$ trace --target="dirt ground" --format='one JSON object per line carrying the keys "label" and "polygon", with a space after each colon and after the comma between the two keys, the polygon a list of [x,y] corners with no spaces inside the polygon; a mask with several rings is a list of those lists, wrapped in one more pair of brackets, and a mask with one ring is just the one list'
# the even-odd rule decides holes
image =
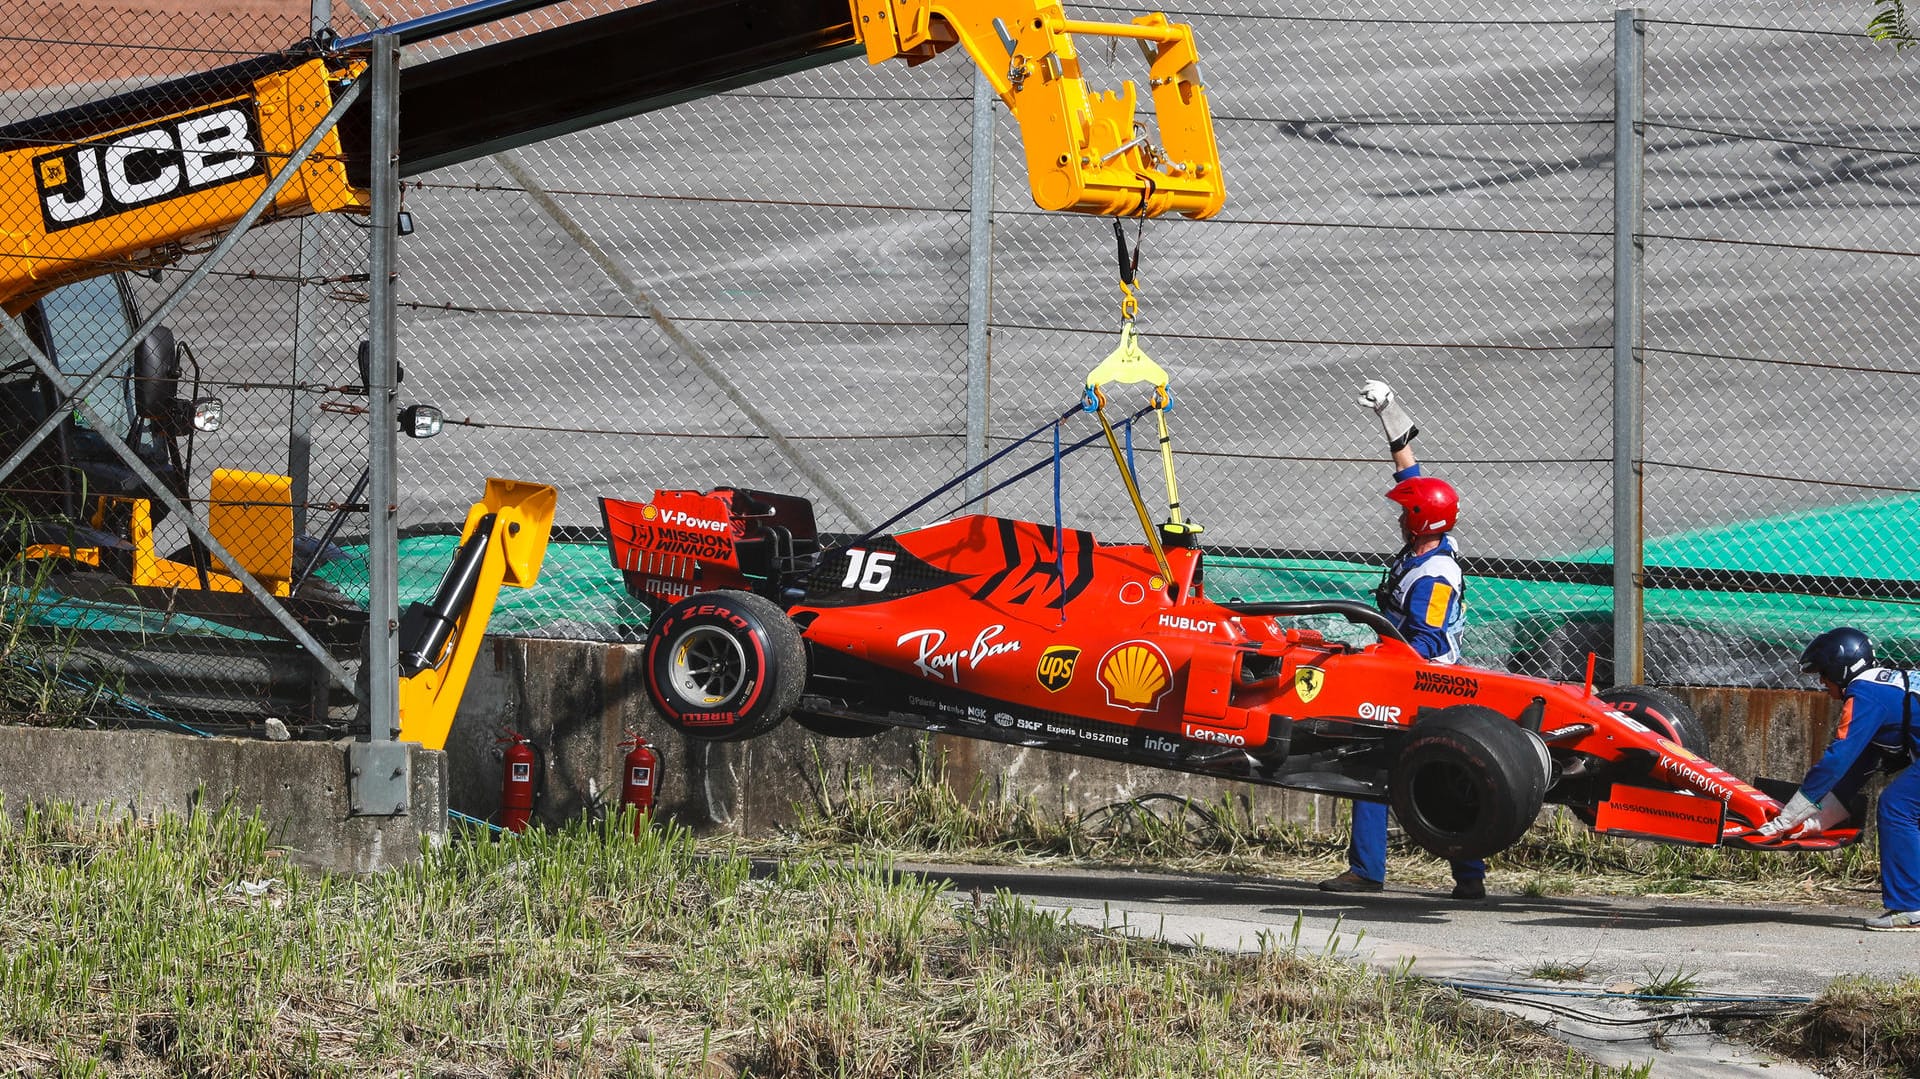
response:
{"label": "dirt ground", "polygon": [[37,0],[8,15],[6,32],[0,35],[0,93],[66,83],[85,83],[205,70],[233,59],[283,47],[304,35],[311,22],[311,0],[100,0],[84,3]]}

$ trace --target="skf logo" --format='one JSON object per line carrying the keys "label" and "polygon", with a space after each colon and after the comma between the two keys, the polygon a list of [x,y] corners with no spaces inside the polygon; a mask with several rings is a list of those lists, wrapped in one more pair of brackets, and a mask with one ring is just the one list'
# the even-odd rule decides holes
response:
{"label": "skf logo", "polygon": [[1041,685],[1051,692],[1060,692],[1071,682],[1082,649],[1072,646],[1057,645],[1046,648],[1039,659],[1036,675]]}
{"label": "skf logo", "polygon": [[1142,712],[1153,712],[1170,684],[1168,661],[1158,647],[1149,642],[1136,640],[1117,645],[1104,656],[1099,667],[1098,679],[1107,692],[1107,703],[1111,706]]}
{"label": "skf logo", "polygon": [[252,102],[235,102],[63,148],[33,160],[46,231],[55,232],[267,172]]}
{"label": "skf logo", "polygon": [[1321,668],[1303,666],[1296,670],[1294,681],[1294,690],[1302,703],[1310,703],[1319,693],[1325,682],[1325,673]]}

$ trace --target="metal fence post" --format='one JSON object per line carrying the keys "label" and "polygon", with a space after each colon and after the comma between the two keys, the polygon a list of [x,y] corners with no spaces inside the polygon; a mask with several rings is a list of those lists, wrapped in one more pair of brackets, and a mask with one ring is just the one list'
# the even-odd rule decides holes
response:
{"label": "metal fence post", "polygon": [[[968,469],[976,468],[988,456],[991,318],[991,272],[994,189],[993,162],[997,98],[984,75],[976,69],[973,80],[972,170],[969,209],[969,281],[967,327],[967,373],[965,463]],[[983,497],[989,480],[983,471],[972,475],[964,486],[967,499]],[[986,512],[984,504],[975,509]]]}
{"label": "metal fence post", "polygon": [[[288,424],[287,471],[290,478],[295,535],[307,533],[311,490],[310,486],[312,421],[317,395],[303,388],[309,382],[314,363],[317,311],[322,296],[318,288],[307,283],[321,261],[319,222],[303,217],[298,224],[299,246],[294,294],[295,328]],[[331,29],[331,0],[312,0],[309,29],[317,41]]]}
{"label": "metal fence post", "polygon": [[1614,398],[1613,567],[1613,682],[1638,684],[1644,676],[1643,635],[1643,358],[1640,352],[1642,324],[1641,256],[1643,77],[1643,35],[1637,7],[1616,10],[1615,27],[1614,221],[1614,326],[1613,349]]}
{"label": "metal fence post", "polygon": [[394,267],[399,195],[397,157],[398,52],[394,35],[380,33],[373,38],[370,65],[371,170],[368,400],[369,422],[368,550],[369,556],[368,642],[363,667],[368,691],[363,699],[369,722],[368,739],[351,746],[349,804],[352,815],[377,816],[404,814],[410,807],[410,753],[398,742],[397,551],[396,387]]}

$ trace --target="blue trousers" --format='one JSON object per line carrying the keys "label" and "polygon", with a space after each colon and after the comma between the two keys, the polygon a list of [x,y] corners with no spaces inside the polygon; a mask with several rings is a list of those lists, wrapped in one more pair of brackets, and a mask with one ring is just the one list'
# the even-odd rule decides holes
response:
{"label": "blue trousers", "polygon": [[[1378,802],[1354,801],[1348,865],[1356,875],[1369,880],[1384,883],[1386,875],[1387,839],[1389,812],[1387,805]],[[1485,877],[1486,863],[1479,859],[1453,861],[1451,865],[1455,881],[1481,880]],[[1920,833],[1915,834],[1915,848],[1920,852]],[[1916,802],[1916,820],[1920,820],[1920,802]],[[1920,860],[1913,865],[1920,869]],[[1895,909],[1920,909],[1916,907]],[[1885,842],[1883,829],[1883,852]]]}
{"label": "blue trousers", "polygon": [[1880,794],[1877,812],[1878,839],[1884,905],[1892,911],[1920,911],[1920,768],[1908,767],[1892,780]]}

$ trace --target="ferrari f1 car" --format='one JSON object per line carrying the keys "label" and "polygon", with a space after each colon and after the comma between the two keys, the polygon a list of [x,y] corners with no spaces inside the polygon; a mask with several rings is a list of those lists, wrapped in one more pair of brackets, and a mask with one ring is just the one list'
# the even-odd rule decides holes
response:
{"label": "ferrari f1 car", "polygon": [[[1224,602],[1208,597],[1198,526],[1182,519],[1165,416],[1170,401],[1164,372],[1141,352],[1129,318],[1117,349],[1087,377],[1084,410],[1095,413],[1146,536],[1143,544],[1102,544],[1087,532],[977,514],[892,534],[876,532],[830,547],[822,544],[806,499],[741,488],[656,491],[650,502],[601,499],[612,557],[630,592],[654,611],[644,648],[644,688],[664,720],[693,739],[730,740],[761,736],[789,717],[818,734],[855,736],[906,727],[1390,804],[1409,837],[1443,858],[1481,857],[1508,847],[1530,827],[1544,803],[1564,805],[1599,832],[1687,844],[1826,851],[1858,840],[1857,826],[1773,840],[1757,830],[1777,814],[1790,784],[1767,793],[1707,761],[1701,723],[1676,697],[1652,687],[1571,684],[1424,660],[1376,609],[1348,601]],[[1105,409],[1105,383],[1153,381],[1170,519],[1153,526]],[[1335,616],[1373,631],[1373,643],[1345,644],[1303,624],[1311,616]]]}
{"label": "ferrari f1 car", "polygon": [[[1374,609],[1350,602],[1219,603],[1205,595],[1204,553],[1196,547],[1167,547],[1165,573],[1148,545],[1100,544],[1088,533],[977,514],[823,551],[806,500],[737,488],[657,492],[649,503],[602,499],[613,557],[633,594],[657,610],[644,647],[645,690],[664,720],[688,736],[716,741],[758,737],[790,717],[817,733],[849,737],[901,726],[1391,804],[1405,831],[1424,848],[1447,858],[1485,857],[1519,839],[1544,803],[1563,804],[1600,832],[1692,844],[1812,850],[1842,847],[1859,837],[1852,826],[1806,838],[1767,840],[1755,832],[1781,808],[1778,800],[1706,760],[1700,721],[1670,693],[1635,685],[1606,690],[1423,660]],[[1309,615],[1335,615],[1373,630],[1378,642],[1358,647],[1294,624]]]}

